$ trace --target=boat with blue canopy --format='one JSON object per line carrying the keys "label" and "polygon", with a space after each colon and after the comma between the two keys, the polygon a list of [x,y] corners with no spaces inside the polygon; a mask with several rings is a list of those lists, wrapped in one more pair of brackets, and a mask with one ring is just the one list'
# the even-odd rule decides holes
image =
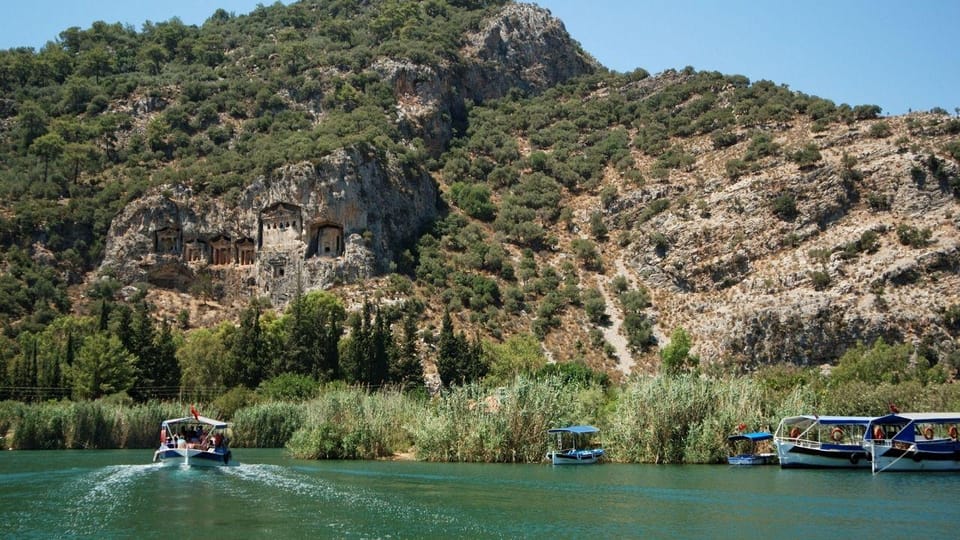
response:
{"label": "boat with blue canopy", "polygon": [[593,443],[593,438],[600,429],[589,425],[577,425],[550,429],[547,434],[556,435],[556,448],[547,453],[547,458],[551,460],[553,465],[562,465],[569,464],[580,465],[597,463],[604,455],[604,449],[597,443]]}
{"label": "boat with blue canopy", "polygon": [[821,416],[813,414],[783,418],[774,433],[774,442],[781,468],[866,468],[870,466],[870,455],[864,447],[864,435],[873,417],[855,416]]}
{"label": "boat with blue canopy", "polygon": [[872,469],[874,473],[886,471],[960,471],[960,439],[958,429],[960,422],[960,412],[904,413],[895,413],[873,419],[868,427],[864,446],[872,457]]}
{"label": "boat with blue canopy", "polygon": [[765,465],[775,463],[777,457],[775,452],[769,452],[761,451],[762,445],[769,449],[770,447],[768,441],[773,440],[773,435],[768,432],[748,432],[728,436],[728,440],[733,447],[734,451],[727,459],[729,465],[744,466]]}

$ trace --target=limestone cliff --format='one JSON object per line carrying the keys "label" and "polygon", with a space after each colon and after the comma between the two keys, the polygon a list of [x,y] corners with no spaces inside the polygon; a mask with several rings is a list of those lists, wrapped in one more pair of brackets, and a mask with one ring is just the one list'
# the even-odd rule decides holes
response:
{"label": "limestone cliff", "polygon": [[187,186],[167,186],[131,203],[112,221],[101,271],[125,282],[146,281],[162,287],[187,289],[205,274],[225,297],[268,294],[275,302],[282,305],[301,287],[305,290],[366,278],[387,270],[398,249],[415,238],[420,229],[433,220],[438,209],[436,184],[425,174],[409,176],[391,161],[357,151],[344,150],[320,161],[316,166],[305,163],[286,166],[272,179],[258,178],[234,201],[196,197]]}

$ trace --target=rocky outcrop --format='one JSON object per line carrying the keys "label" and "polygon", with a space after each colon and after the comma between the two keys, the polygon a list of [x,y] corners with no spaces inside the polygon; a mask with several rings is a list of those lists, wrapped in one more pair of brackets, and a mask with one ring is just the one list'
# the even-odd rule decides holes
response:
{"label": "rocky outcrop", "polygon": [[236,201],[195,196],[188,187],[167,186],[130,204],[111,223],[101,273],[109,274],[126,283],[145,281],[163,287],[184,289],[206,281],[197,276],[208,275],[225,297],[264,293],[281,305],[294,295],[298,286],[306,290],[361,279],[386,271],[399,248],[415,238],[419,231],[437,216],[437,188],[429,175],[408,176],[392,162],[355,150],[342,150],[316,164],[302,163],[284,167],[272,178],[261,177],[251,184]]}
{"label": "rocky outcrop", "polygon": [[[929,158],[951,140],[949,136],[933,136],[909,149],[894,136],[877,138],[866,135],[869,125],[839,126],[817,134],[816,143],[824,157],[814,167],[802,169],[784,155],[768,158],[755,173],[731,180],[721,169],[726,160],[743,156],[745,144],[698,153],[698,163],[688,171],[673,171],[668,181],[631,188],[606,209],[611,223],[633,223],[633,242],[619,253],[629,276],[650,289],[659,327],[654,333],[665,336],[681,326],[693,336],[695,354],[708,363],[726,363],[747,367],[787,361],[807,365],[835,362],[849,347],[883,338],[887,343],[905,342],[934,349],[941,360],[956,353],[955,330],[943,314],[960,303],[960,201],[950,186],[960,175],[957,165],[942,161],[940,183],[930,179]],[[809,124],[799,122],[770,133],[783,148],[796,148],[809,142]],[[906,141],[910,126],[926,122],[935,126],[937,118],[917,116],[881,119]],[[795,201],[796,215],[778,215],[774,202],[785,193]],[[928,231],[928,241],[911,243],[902,240],[899,230]],[[670,200],[670,208],[651,216],[650,208],[660,199]],[[855,171],[843,171],[844,156],[856,156]],[[686,144],[692,154],[705,144],[694,139]]]}
{"label": "rocky outcrop", "polygon": [[570,37],[561,21],[551,15],[549,11],[530,4],[507,4],[493,17],[487,20],[480,30],[467,37],[467,45],[460,51],[467,64],[462,86],[467,96],[477,102],[503,97],[513,88],[534,93],[580,75],[596,71],[600,65],[585,53]]}
{"label": "rocky outcrop", "polygon": [[392,86],[397,99],[396,122],[408,138],[419,137],[434,155],[441,153],[451,139],[455,124],[465,122],[467,101],[478,103],[503,97],[514,88],[529,94],[535,94],[575,77],[597,71],[601,66],[584,52],[568,34],[562,22],[551,15],[549,11],[531,4],[508,4],[484,23],[479,31],[466,36],[466,44],[460,51],[460,61],[457,66],[445,65],[432,66],[388,58],[380,58],[370,67]]}

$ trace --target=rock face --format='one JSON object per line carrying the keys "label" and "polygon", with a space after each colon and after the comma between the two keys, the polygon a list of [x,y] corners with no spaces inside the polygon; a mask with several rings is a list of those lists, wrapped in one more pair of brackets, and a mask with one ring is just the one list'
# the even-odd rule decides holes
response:
{"label": "rock face", "polygon": [[305,290],[329,287],[335,283],[355,281],[387,270],[399,247],[416,237],[417,233],[437,216],[437,185],[426,175],[409,177],[391,163],[385,163],[375,156],[341,150],[315,166],[306,163],[285,166],[272,181],[261,177],[243,192],[236,202],[195,197],[187,187],[168,187],[131,203],[111,224],[101,271],[126,283],[145,281],[162,287],[183,289],[209,285],[218,296],[269,295],[275,304],[284,305],[296,292],[298,286]]}
{"label": "rock face", "polygon": [[478,32],[468,36],[468,45],[460,52],[468,62],[463,84],[467,96],[478,102],[503,97],[514,87],[527,92],[536,92],[583,74],[595,72],[599,66],[572,41],[561,21],[551,15],[549,11],[529,4],[509,4],[504,6],[498,14],[487,21]]}
{"label": "rock face", "polygon": [[[669,181],[628,188],[607,210],[610,223],[636,223],[637,240],[615,255],[626,265],[626,274],[652,291],[659,336],[666,338],[675,327],[682,327],[693,336],[695,354],[703,361],[751,367],[785,361],[811,365],[833,362],[858,341],[870,345],[877,339],[915,344],[918,351],[933,350],[942,360],[956,353],[956,323],[943,315],[960,302],[960,235],[957,218],[960,200],[948,180],[934,182],[929,159],[954,138],[933,128],[922,138],[912,133],[918,124],[936,126],[939,117],[915,114],[832,127],[813,138],[824,158],[815,167],[803,169],[783,155],[766,159],[758,171],[733,180],[722,172],[725,161],[744,155],[746,142],[718,151],[705,138],[688,140],[686,148],[698,161],[689,171],[672,171]],[[801,120],[770,133],[785,148],[798,148],[811,140],[809,123]],[[775,212],[775,201],[786,193],[795,201],[796,214],[786,217]],[[930,240],[911,244],[900,237],[901,230],[928,231]],[[894,135],[882,138],[868,136],[871,123],[887,123]],[[960,179],[960,167],[943,160],[939,173],[945,178]],[[655,201],[671,200],[671,208],[648,218]],[[846,172],[842,162],[852,155],[857,163]]]}
{"label": "rock face", "polygon": [[432,66],[386,58],[377,60],[371,68],[391,84],[397,97],[397,122],[408,137],[420,137],[435,156],[441,153],[451,139],[455,124],[465,121],[467,101],[478,103],[504,97],[514,88],[526,93],[537,93],[575,77],[597,71],[601,66],[580,48],[570,37],[562,23],[546,10],[531,4],[506,4],[496,15],[485,22],[479,31],[466,36],[467,43],[460,51],[461,62],[457,65]]}

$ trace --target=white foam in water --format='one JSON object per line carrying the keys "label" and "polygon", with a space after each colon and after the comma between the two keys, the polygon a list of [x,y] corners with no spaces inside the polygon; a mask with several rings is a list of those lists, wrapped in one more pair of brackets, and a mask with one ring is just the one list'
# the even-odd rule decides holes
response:
{"label": "white foam in water", "polygon": [[72,519],[70,534],[89,534],[98,530],[105,516],[114,516],[128,509],[131,503],[128,493],[133,486],[142,481],[139,479],[156,468],[151,465],[114,465],[95,470],[79,478],[72,488],[78,491],[78,496],[67,498],[76,502],[70,514]]}
{"label": "white foam in water", "polygon": [[[352,485],[347,489],[341,489],[329,482],[296,472],[282,466],[261,464],[242,464],[237,467],[223,470],[226,474],[234,476],[243,480],[274,487],[288,493],[292,493],[300,497],[325,502],[340,503],[354,514],[362,509],[365,514],[383,514],[416,521],[421,525],[420,533],[429,533],[433,527],[439,527],[438,533],[447,529],[445,526],[455,525],[461,532],[481,532],[483,528],[478,523],[469,524],[453,516],[441,514],[432,509],[411,506],[408,500],[401,504],[385,499]],[[350,527],[344,523],[332,522],[327,524],[331,529],[337,529],[341,535]]]}

